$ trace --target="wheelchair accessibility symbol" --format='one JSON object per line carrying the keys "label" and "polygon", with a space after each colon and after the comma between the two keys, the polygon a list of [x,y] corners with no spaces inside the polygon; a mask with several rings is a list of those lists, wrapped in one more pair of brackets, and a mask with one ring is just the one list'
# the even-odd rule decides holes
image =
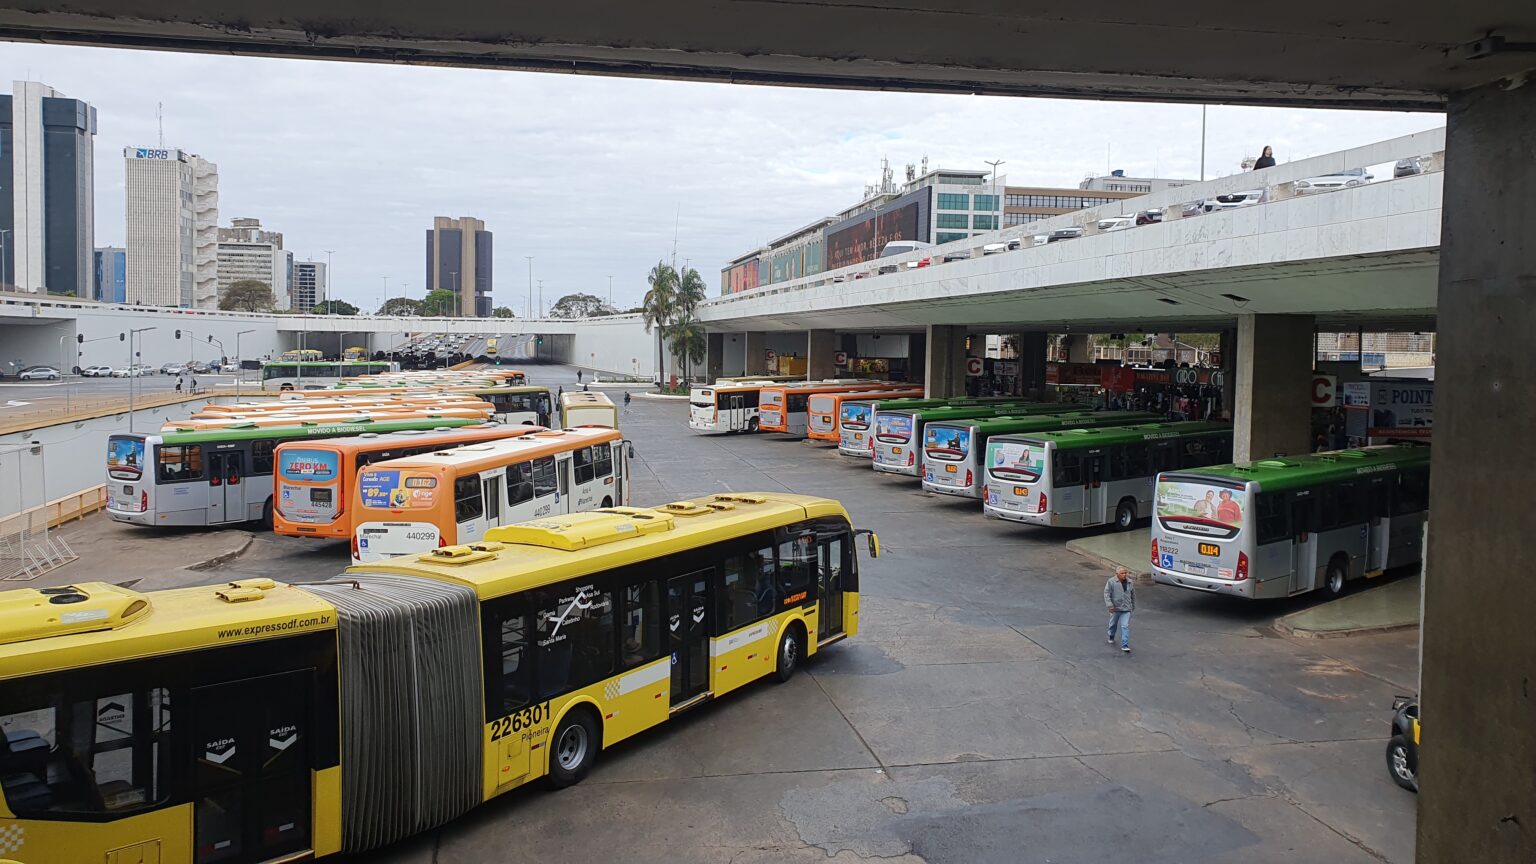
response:
{"label": "wheelchair accessibility symbol", "polygon": [[1165,569],[1171,569],[1174,565],[1174,559],[1172,553],[1161,553],[1160,556],[1159,566]]}

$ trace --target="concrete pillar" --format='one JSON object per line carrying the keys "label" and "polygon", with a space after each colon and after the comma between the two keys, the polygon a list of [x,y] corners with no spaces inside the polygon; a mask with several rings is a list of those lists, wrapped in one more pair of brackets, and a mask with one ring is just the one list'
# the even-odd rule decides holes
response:
{"label": "concrete pillar", "polygon": [[1530,345],[1536,313],[1536,178],[1529,161],[1536,148],[1536,86],[1490,85],[1449,95],[1439,282],[1435,420],[1430,497],[1432,514],[1423,601],[1421,692],[1426,732],[1422,754],[1416,856],[1419,864],[1515,864],[1536,861],[1536,735],[1536,632],[1524,601],[1536,556],[1536,532],[1529,502],[1536,461],[1529,434],[1536,420],[1536,355]]}
{"label": "concrete pillar", "polygon": [[1237,338],[1236,329],[1221,330],[1219,348],[1223,386],[1222,391],[1222,418],[1230,422],[1235,415],[1237,379],[1236,367],[1237,353]]}
{"label": "concrete pillar", "polygon": [[1314,319],[1308,315],[1244,315],[1239,317],[1237,336],[1237,370],[1234,419],[1234,461],[1242,462],[1271,457],[1277,453],[1305,454],[1310,452],[1310,389],[1313,360]]}
{"label": "concrete pillar", "polygon": [[1091,349],[1091,338],[1086,334],[1067,334],[1063,338],[1067,352],[1067,361],[1073,363],[1093,363],[1094,359]]}
{"label": "concrete pillar", "polygon": [[742,335],[744,355],[744,376],[767,375],[767,338],[765,332],[747,332]]}
{"label": "concrete pillar", "polygon": [[965,396],[965,347],[966,327],[950,325],[928,325],[926,330],[925,395],[929,398],[946,398]]}
{"label": "concrete pillar", "polygon": [[1046,366],[1048,359],[1049,339],[1048,334],[1039,332],[1018,333],[1019,386],[1020,395],[1039,400],[1045,399],[1046,377]]}
{"label": "concrete pillar", "polygon": [[706,382],[713,382],[724,374],[722,370],[724,366],[724,349],[727,335],[723,333],[708,333],[707,338],[707,354],[704,372]]}
{"label": "concrete pillar", "polygon": [[823,380],[835,377],[834,355],[838,349],[835,330],[809,330],[807,334],[807,380]]}

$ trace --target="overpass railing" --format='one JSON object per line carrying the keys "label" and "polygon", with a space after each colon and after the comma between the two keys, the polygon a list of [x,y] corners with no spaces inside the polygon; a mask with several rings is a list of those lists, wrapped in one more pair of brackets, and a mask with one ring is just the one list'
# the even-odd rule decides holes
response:
{"label": "overpass railing", "polygon": [[[736,304],[832,284],[879,278],[920,266],[942,266],[946,257],[972,258],[990,254],[1015,254],[1059,240],[1067,240],[1184,218],[1220,218],[1224,212],[1335,190],[1310,183],[1311,179],[1399,163],[1409,166],[1413,175],[1444,171],[1445,131],[1443,127],[1363,146],[1117,201],[902,254],[868,260],[857,264],[704,301],[707,321],[734,318]],[[1389,182],[1395,175],[1362,182]]]}

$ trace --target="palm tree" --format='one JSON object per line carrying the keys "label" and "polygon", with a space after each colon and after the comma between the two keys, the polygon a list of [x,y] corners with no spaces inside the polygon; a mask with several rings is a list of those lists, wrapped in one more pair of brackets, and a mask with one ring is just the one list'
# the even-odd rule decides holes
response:
{"label": "palm tree", "polygon": [[650,287],[642,300],[641,311],[645,332],[650,333],[655,329],[657,340],[657,382],[664,380],[663,369],[662,341],[667,329],[671,324],[676,311],[678,276],[675,269],[660,260],[651,270],[647,278]]}
{"label": "palm tree", "polygon": [[684,364],[685,380],[691,378],[691,365],[706,361],[708,345],[708,335],[703,325],[698,320],[683,320],[669,327],[668,337],[673,356]]}
{"label": "palm tree", "polygon": [[685,267],[682,271],[677,285],[675,305],[682,314],[678,316],[678,320],[694,320],[697,307],[706,297],[706,286],[702,278],[696,269]]}

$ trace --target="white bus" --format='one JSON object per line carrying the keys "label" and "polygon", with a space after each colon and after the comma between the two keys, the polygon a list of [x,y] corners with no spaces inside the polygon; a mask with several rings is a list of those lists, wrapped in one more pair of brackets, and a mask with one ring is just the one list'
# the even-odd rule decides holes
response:
{"label": "white bus", "polygon": [[376,375],[400,371],[397,363],[377,361],[292,361],[281,360],[266,363],[262,368],[262,389],[275,391],[328,389],[336,387],[344,378]]}
{"label": "white bus", "polygon": [[1084,527],[1113,523],[1120,530],[1129,530],[1138,519],[1151,514],[1155,476],[1162,471],[1194,468],[1230,462],[1232,450],[1232,430],[1229,424],[1197,421],[1135,425],[994,436],[987,445],[985,485],[983,491],[985,516],[1043,526]]}
{"label": "white bus", "polygon": [[1157,476],[1151,542],[1152,576],[1157,583],[1252,599],[1287,597],[1321,588],[1332,595],[1342,594],[1351,580],[1377,576],[1389,569],[1420,562],[1423,527],[1427,517],[1430,463],[1429,447],[1421,445],[1388,445],[1161,473]]}
{"label": "white bus", "polygon": [[696,386],[690,389],[689,427],[698,432],[758,432],[760,391],[765,387],[775,386],[775,381],[762,379],[743,381],[718,381],[713,385]]}
{"label": "white bus", "polygon": [[351,500],[356,532],[352,539],[354,564],[480,541],[488,529],[547,516],[629,504],[629,448],[617,430],[601,427],[582,427],[462,446],[369,465],[358,473]]}
{"label": "white bus", "polygon": [[927,423],[924,428],[923,465],[922,485],[925,491],[978,499],[982,499],[989,440],[998,435],[1042,432],[1075,427],[1115,426],[1149,422],[1158,419],[1156,414],[1137,412],[1066,410],[1060,413],[1007,416]]}
{"label": "white bus", "polygon": [[922,476],[922,434],[926,423],[1020,414],[1045,413],[1062,410],[1069,406],[1020,401],[982,404],[967,404],[922,408],[880,408],[875,411],[872,465],[875,471],[917,477]]}

